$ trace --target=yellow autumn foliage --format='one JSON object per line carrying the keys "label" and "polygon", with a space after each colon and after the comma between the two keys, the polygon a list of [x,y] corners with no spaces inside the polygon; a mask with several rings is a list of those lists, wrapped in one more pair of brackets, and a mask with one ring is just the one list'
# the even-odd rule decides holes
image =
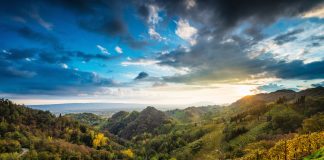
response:
{"label": "yellow autumn foliage", "polygon": [[134,154],[132,150],[130,149],[125,149],[127,150],[122,150],[121,153],[130,158],[133,158],[134,156]]}
{"label": "yellow autumn foliage", "polygon": [[250,150],[249,153],[243,157],[239,159],[244,160],[253,160],[257,159],[261,160],[272,159],[285,160],[289,160],[300,159],[316,151],[322,147],[324,146],[324,131],[322,132],[315,132],[311,134],[299,135],[298,135],[293,138],[289,140],[281,140],[276,143],[273,147],[268,150],[264,149],[260,149]]}
{"label": "yellow autumn foliage", "polygon": [[103,146],[107,144],[108,140],[108,138],[103,135],[105,134],[101,133],[98,133],[98,134],[94,136],[93,143],[93,147],[95,148]]}

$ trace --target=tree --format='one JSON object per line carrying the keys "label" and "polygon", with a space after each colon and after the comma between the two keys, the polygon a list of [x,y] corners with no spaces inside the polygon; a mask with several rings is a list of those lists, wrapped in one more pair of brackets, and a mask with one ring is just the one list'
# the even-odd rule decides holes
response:
{"label": "tree", "polygon": [[107,144],[108,140],[108,138],[103,135],[105,134],[101,133],[99,133],[96,135],[95,136],[93,140],[93,147],[96,148],[101,147]]}
{"label": "tree", "polygon": [[272,117],[270,123],[272,128],[276,130],[283,131],[281,132],[287,133],[295,130],[299,127],[300,127],[303,117],[298,113],[289,107],[287,107],[283,105],[277,105],[270,111],[269,115]]}
{"label": "tree", "polygon": [[127,150],[122,150],[121,153],[129,158],[133,158],[134,156],[134,154],[132,150],[130,149],[125,149]]}
{"label": "tree", "polygon": [[323,131],[324,129],[324,114],[322,113],[318,113],[320,114],[317,114],[309,118],[304,120],[302,124],[302,129],[304,133],[315,132],[319,131]]}
{"label": "tree", "polygon": [[279,97],[279,99],[275,102],[278,104],[283,104],[287,102],[287,99],[284,95],[283,97]]}

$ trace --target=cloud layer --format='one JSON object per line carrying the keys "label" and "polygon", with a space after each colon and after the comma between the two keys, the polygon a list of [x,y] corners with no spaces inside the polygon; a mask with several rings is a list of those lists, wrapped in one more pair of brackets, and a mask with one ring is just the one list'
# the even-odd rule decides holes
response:
{"label": "cloud layer", "polygon": [[[117,87],[137,90],[142,89],[162,90],[173,85],[186,85],[211,86],[217,84],[228,84],[235,85],[254,80],[269,79],[294,80],[299,81],[324,79],[324,66],[323,43],[324,39],[323,0],[262,0],[175,0],[171,1],[159,0],[136,1],[113,0],[109,1],[101,0],[90,1],[86,0],[34,0],[28,1],[6,0],[1,2],[0,9],[0,34],[4,36],[0,40],[0,68],[0,93],[16,95],[33,94],[60,95],[73,95],[103,93],[109,92],[109,87]],[[288,87],[270,82],[270,84],[258,83],[251,84],[259,90],[279,89]],[[315,87],[323,83],[314,83]]]}

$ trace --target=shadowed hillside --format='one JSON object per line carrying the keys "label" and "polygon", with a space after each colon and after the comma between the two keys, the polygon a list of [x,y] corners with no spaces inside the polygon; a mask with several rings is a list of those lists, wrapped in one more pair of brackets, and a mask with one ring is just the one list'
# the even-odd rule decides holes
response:
{"label": "shadowed hillside", "polygon": [[108,121],[106,127],[109,131],[121,137],[126,139],[130,139],[135,136],[138,135],[145,133],[156,133],[156,129],[162,126],[162,125],[170,122],[170,120],[166,114],[161,111],[158,110],[153,107],[148,107],[143,110],[139,112],[134,111],[130,113],[123,111],[121,111],[113,115]]}

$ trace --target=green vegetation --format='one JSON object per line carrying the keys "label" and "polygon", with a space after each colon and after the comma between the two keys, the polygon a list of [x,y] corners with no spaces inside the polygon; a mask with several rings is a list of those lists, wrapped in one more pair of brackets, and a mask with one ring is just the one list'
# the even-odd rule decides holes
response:
{"label": "green vegetation", "polygon": [[158,133],[159,127],[163,127],[164,123],[166,125],[172,123],[171,119],[166,116],[163,112],[158,110],[153,107],[148,107],[139,113],[135,111],[130,113],[123,111],[117,113],[111,117],[108,121],[106,125],[104,125],[103,129],[107,129],[112,133],[121,137],[129,140],[135,136],[145,133],[149,133],[156,134]]}
{"label": "green vegetation", "polygon": [[70,117],[70,118],[75,120],[89,125],[94,126],[101,125],[99,124],[103,123],[104,119],[97,115],[92,113],[80,113],[76,114],[67,114],[63,116]]}
{"label": "green vegetation", "polygon": [[314,88],[299,92],[283,90],[270,93],[244,97],[231,105],[224,107],[217,106],[197,107],[192,107],[182,110],[178,109],[162,112],[152,107],[148,107],[140,112],[135,111],[131,112],[120,111],[107,120],[103,119],[96,115],[87,113],[66,115],[56,117],[48,112],[31,109],[21,105],[17,105],[8,100],[1,100],[0,107],[0,159],[117,159],[156,160],[191,160],[238,159],[246,160],[281,159],[285,160],[302,159],[324,159],[324,88]]}
{"label": "green vegetation", "polygon": [[118,151],[125,148],[112,141],[102,133],[83,123],[74,120],[68,117],[62,116],[56,117],[51,113],[43,111],[31,109],[21,105],[17,105],[8,100],[1,99],[0,102],[0,159],[12,159],[12,157],[27,159],[106,159],[115,159],[124,156]]}

